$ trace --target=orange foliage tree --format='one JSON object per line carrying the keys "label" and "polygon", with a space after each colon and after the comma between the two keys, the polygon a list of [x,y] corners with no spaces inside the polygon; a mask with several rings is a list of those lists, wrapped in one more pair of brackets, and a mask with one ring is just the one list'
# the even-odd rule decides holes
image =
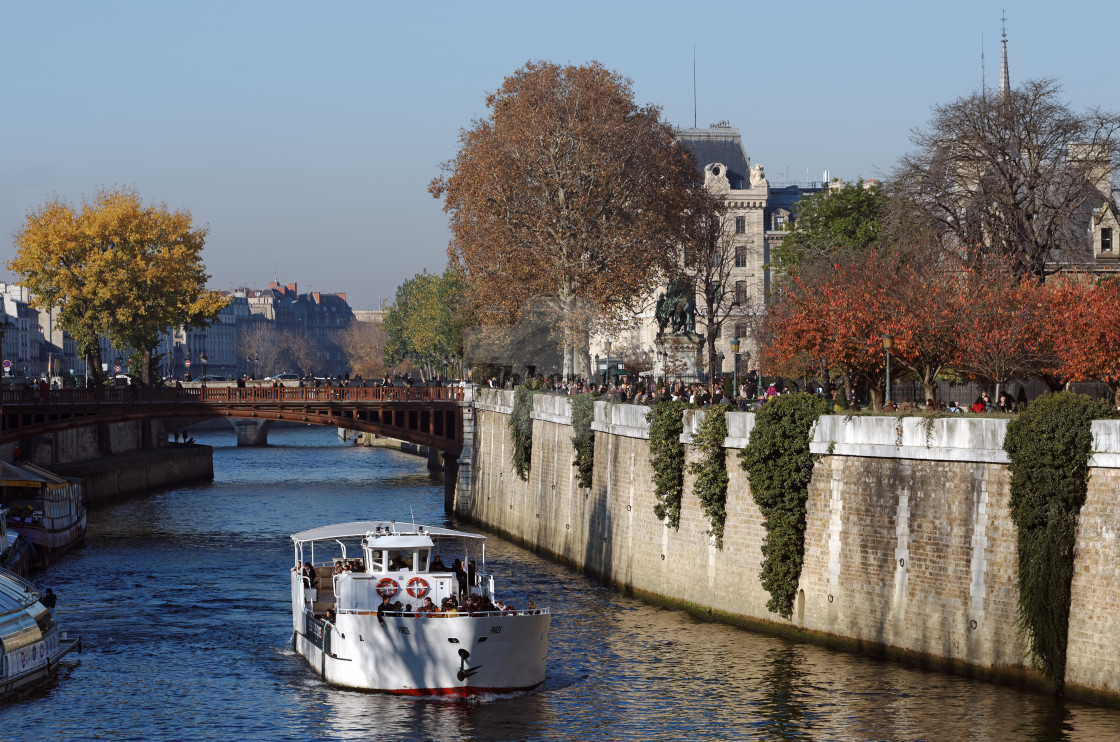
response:
{"label": "orange foliage tree", "polygon": [[1106,384],[1113,396],[1113,405],[1120,408],[1120,278],[1107,278],[1096,285],[1077,280],[1062,280],[1046,284],[1047,290],[1045,298],[1048,318],[1042,330],[1053,351],[1052,362],[1044,369],[1062,381],[1080,381],[1099,380]]}
{"label": "orange foliage tree", "polygon": [[512,316],[533,297],[551,297],[559,312],[554,324],[563,336],[563,374],[580,374],[587,366],[587,332],[596,323],[633,314],[661,278],[676,266],[676,247],[686,238],[689,218],[702,187],[690,155],[678,145],[671,127],[660,121],[658,107],[636,105],[629,80],[595,62],[582,66],[561,66],[544,61],[527,63],[485,99],[490,114],[460,133],[460,151],[428,188],[434,197],[443,198],[453,237],[448,249],[451,265],[464,268],[476,303],[490,314]]}

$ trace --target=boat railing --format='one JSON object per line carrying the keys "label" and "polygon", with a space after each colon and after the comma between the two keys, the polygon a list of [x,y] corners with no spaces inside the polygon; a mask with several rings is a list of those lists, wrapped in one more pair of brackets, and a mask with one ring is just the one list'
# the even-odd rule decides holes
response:
{"label": "boat railing", "polygon": [[[549,614],[550,610],[546,608],[536,608],[532,609],[509,611],[496,610],[492,611],[481,611],[469,612],[465,611],[450,613],[441,611],[429,612],[415,611],[411,612],[401,611],[385,611],[384,615],[393,617],[416,618],[443,618],[480,617],[523,616],[528,615]],[[372,614],[376,611],[363,611],[342,609],[338,613]]]}

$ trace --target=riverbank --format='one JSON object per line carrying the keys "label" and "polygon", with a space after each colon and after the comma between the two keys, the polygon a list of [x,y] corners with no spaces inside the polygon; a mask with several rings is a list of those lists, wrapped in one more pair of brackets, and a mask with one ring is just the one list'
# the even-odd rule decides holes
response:
{"label": "riverbank", "polygon": [[[670,529],[653,514],[656,500],[644,406],[596,403],[592,487],[580,489],[573,461],[571,416],[567,397],[541,394],[534,397],[531,467],[525,482],[514,471],[508,422],[514,393],[482,389],[475,409],[478,416],[473,488],[455,501],[455,513],[630,593],[719,620],[978,677],[1043,687],[1030,665],[1018,622],[1016,531],[1008,510],[1009,478],[1002,442],[1007,420],[959,417],[926,421],[918,418],[825,416],[817,426],[812,448],[819,456],[808,492],[804,561],[792,616],[787,620],[769,611],[759,575],[765,529],[737,454],[746,445],[754,424],[754,413],[729,413],[725,457],[729,479],[723,547],[717,547],[707,533],[710,526],[693,491],[694,476],[686,471],[679,529]],[[1120,659],[1113,649],[1120,641],[1120,587],[1111,576],[1120,571],[1120,558],[1110,534],[1120,510],[1120,421],[1094,422],[1095,440],[1087,500],[1079,522],[1067,657],[1066,694],[1112,705],[1120,703]],[[681,442],[687,444],[703,413],[691,412]],[[698,460],[686,444],[686,463]]]}
{"label": "riverbank", "polygon": [[208,481],[214,478],[212,446],[197,444],[171,444],[165,447],[54,465],[55,472],[64,476],[83,477],[87,503],[94,504],[198,481]]}

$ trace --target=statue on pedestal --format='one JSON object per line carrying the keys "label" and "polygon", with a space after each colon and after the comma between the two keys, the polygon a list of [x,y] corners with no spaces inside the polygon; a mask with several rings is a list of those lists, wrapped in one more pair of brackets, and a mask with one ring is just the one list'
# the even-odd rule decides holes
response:
{"label": "statue on pedestal", "polygon": [[659,336],[664,335],[667,327],[671,327],[671,332],[675,334],[686,333],[690,334],[695,332],[695,312],[696,308],[695,293],[690,282],[685,279],[676,279],[669,284],[665,293],[659,295],[655,311],[655,315],[659,329]]}

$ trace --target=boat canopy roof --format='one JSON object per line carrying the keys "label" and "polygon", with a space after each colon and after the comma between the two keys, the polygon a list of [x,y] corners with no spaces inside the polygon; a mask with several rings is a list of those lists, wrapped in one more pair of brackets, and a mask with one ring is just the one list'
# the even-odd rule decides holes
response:
{"label": "boat canopy roof", "polygon": [[291,538],[297,543],[358,538],[364,537],[368,534],[376,534],[379,528],[382,535],[446,537],[485,540],[483,535],[438,527],[431,527],[409,523],[404,523],[389,521],[358,521],[318,527],[293,534]]}
{"label": "boat canopy roof", "polygon": [[5,462],[0,462],[0,485],[11,487],[23,487],[55,489],[69,486],[73,481],[31,464],[16,465]]}

